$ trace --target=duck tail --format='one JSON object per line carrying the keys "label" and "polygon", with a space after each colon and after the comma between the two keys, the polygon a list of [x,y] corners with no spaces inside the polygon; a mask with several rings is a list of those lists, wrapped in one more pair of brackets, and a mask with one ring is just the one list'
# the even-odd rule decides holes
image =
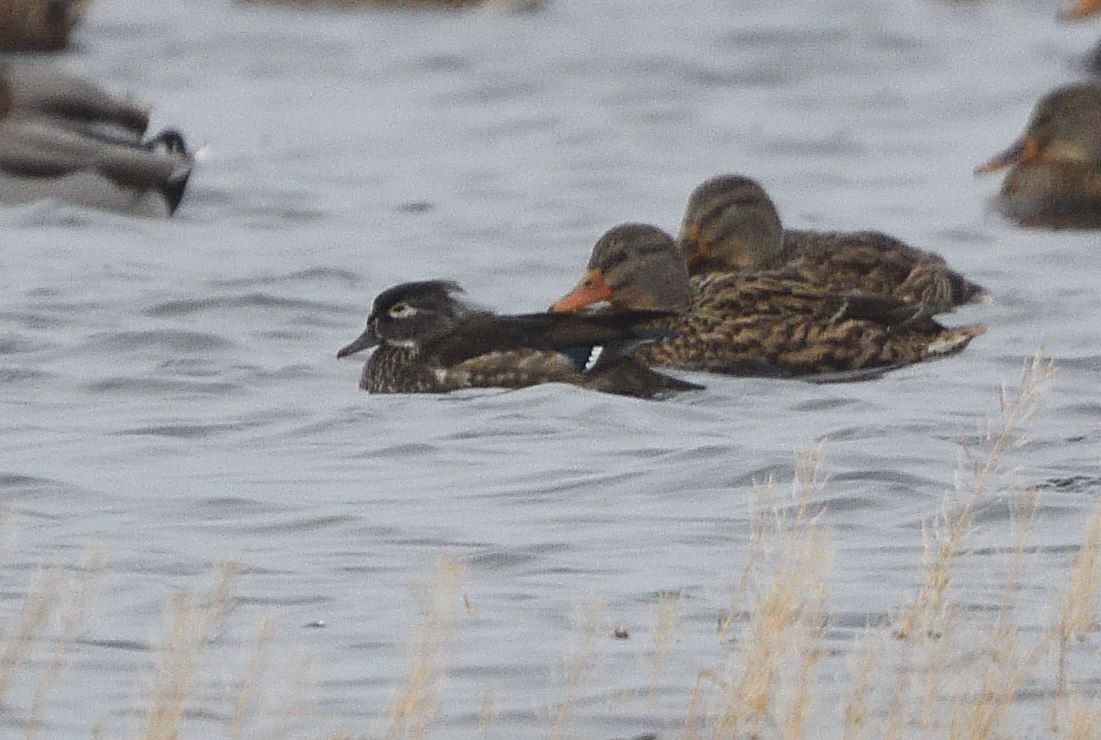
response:
{"label": "duck tail", "polygon": [[942,357],[954,354],[963,350],[975,337],[980,336],[986,332],[986,326],[981,324],[947,328],[926,346],[925,354],[926,358]]}
{"label": "duck tail", "polygon": [[190,166],[178,174],[174,174],[160,186],[159,191],[166,204],[169,215],[173,215],[183,199],[191,172]]}
{"label": "duck tail", "polygon": [[178,130],[169,128],[163,130],[144,143],[144,147],[152,151],[162,148],[167,154],[181,158],[181,164],[166,181],[160,186],[159,190],[167,206],[169,215],[174,214],[183,199],[192,169],[191,155],[183,136]]}
{"label": "duck tail", "polygon": [[967,281],[960,303],[973,304],[989,304],[993,303],[993,298],[987,290],[981,286]]}

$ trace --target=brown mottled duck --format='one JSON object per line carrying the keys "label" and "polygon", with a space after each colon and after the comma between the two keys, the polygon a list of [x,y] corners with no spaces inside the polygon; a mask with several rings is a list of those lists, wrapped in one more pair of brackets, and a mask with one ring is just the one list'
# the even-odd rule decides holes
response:
{"label": "brown mottled duck", "polygon": [[710,272],[689,277],[685,261],[672,238],[659,228],[642,224],[623,224],[608,231],[596,242],[584,276],[575,289],[552,306],[553,311],[570,312],[606,302],[613,310],[675,311],[677,315],[652,322],[655,329],[672,332],[675,336],[639,347],[632,356],[649,365],[740,375],[796,376],[893,368],[959,352],[975,337],[986,331],[981,325],[948,328],[934,321],[926,309],[889,296],[836,293],[779,272]]}
{"label": "brown mottled duck", "polygon": [[780,270],[807,283],[836,292],[855,291],[893,296],[936,312],[949,310],[956,305],[987,299],[986,290],[951,269],[939,255],[910,246],[897,239],[876,231],[830,232],[784,229],[773,201],[756,181],[740,175],[719,175],[698,186],[690,196],[678,240],[691,275],[738,270]]}

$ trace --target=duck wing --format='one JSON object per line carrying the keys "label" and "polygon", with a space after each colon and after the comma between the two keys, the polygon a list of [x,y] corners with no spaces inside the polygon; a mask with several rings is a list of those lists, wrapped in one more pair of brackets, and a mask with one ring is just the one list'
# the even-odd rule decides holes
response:
{"label": "duck wing", "polygon": [[856,291],[897,296],[912,303],[918,303],[939,311],[951,310],[952,306],[984,300],[989,296],[984,289],[950,268],[942,257],[932,252],[913,247],[891,236],[875,231],[841,232],[819,232],[804,230],[787,230],[784,235],[784,252],[790,256],[786,269],[802,279],[838,291]]}
{"label": "duck wing", "polygon": [[87,79],[52,68],[17,64],[0,65],[0,80],[8,88],[11,99],[11,112],[13,116],[45,117],[57,124],[78,127],[94,127],[131,140],[140,140],[148,128],[150,115],[148,109],[127,98],[112,93]]}
{"label": "duck wing", "polygon": [[657,311],[630,311],[626,312],[584,314],[564,314],[542,313],[514,315],[473,314],[453,330],[423,345],[422,352],[428,362],[446,367],[483,355],[520,349],[560,352],[572,356],[584,351],[586,359],[580,369],[588,362],[589,351],[594,347],[622,343],[649,341],[667,337],[669,333],[647,327],[650,323],[669,314]]}

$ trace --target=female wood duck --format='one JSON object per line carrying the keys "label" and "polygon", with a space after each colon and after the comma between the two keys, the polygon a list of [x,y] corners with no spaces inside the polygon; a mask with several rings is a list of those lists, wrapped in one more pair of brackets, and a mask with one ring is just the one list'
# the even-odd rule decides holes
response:
{"label": "female wood duck", "polygon": [[1053,228],[1101,228],[1101,86],[1083,83],[1059,87],[1045,96],[1036,104],[1023,136],[1008,149],[976,168],[976,175],[1010,167],[999,194],[999,208],[1006,215],[1023,225]]}
{"label": "female wood duck", "polygon": [[519,388],[544,383],[563,382],[605,392],[649,398],[665,391],[702,389],[698,386],[657,373],[626,354],[640,343],[668,335],[641,327],[665,313],[647,311],[585,316],[568,316],[551,314],[499,315],[473,307],[455,296],[462,289],[452,281],[435,280],[400,284],[377,295],[364,333],[336,354],[341,358],[378,345],[364,367],[359,387],[372,393],[442,393],[460,389],[492,387]]}
{"label": "female wood duck", "polygon": [[183,198],[194,162],[180,133],[169,129],[143,142],[149,114],[131,103],[99,93],[99,88],[71,77],[23,68],[5,67],[0,71],[0,204],[21,203],[48,197],[90,205],[129,209],[142,205],[146,195],[155,194],[163,203],[163,210],[173,214]]}
{"label": "female wood duck", "polygon": [[88,0],[4,0],[0,5],[0,51],[55,51],[68,46],[70,33],[81,19],[88,4]]}
{"label": "female wood duck", "polygon": [[702,183],[690,195],[678,241],[692,276],[717,271],[776,269],[833,292],[857,291],[893,296],[939,313],[962,303],[986,300],[986,291],[951,269],[939,255],[915,248],[885,234],[872,231],[848,232],[823,232],[783,229],[775,205],[761,186],[751,178],[725,174]]}
{"label": "female wood duck", "polygon": [[657,227],[629,223],[609,230],[595,245],[584,277],[574,290],[554,304],[552,311],[568,312],[606,301],[615,310],[674,311],[679,315],[655,321],[653,326],[677,336],[638,347],[633,356],[649,365],[741,375],[794,376],[896,367],[958,352],[986,329],[982,325],[947,328],[934,321],[925,309],[889,296],[852,293],[840,295],[779,272],[708,273],[689,277],[685,262],[672,238]]}

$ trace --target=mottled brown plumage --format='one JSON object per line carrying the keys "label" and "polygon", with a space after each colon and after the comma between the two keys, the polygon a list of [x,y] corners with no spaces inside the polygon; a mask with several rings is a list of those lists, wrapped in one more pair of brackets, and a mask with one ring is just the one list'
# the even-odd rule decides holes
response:
{"label": "mottled brown plumage", "polygon": [[878,231],[824,232],[784,229],[772,200],[758,183],[747,177],[724,175],[707,180],[695,189],[689,199],[678,242],[693,276],[710,272],[780,270],[792,277],[833,292],[859,291],[893,296],[936,312],[944,311],[963,303],[981,300],[987,295],[983,289],[949,268],[945,261],[936,254],[915,248]]}
{"label": "mottled brown plumage", "polygon": [[695,385],[654,372],[623,352],[656,335],[650,330],[640,332],[638,327],[663,314],[655,312],[622,312],[614,315],[566,317],[552,314],[498,315],[471,307],[454,296],[462,289],[450,281],[428,281],[400,284],[377,296],[364,334],[338,352],[340,358],[379,344],[364,367],[359,387],[373,393],[439,393],[468,388],[518,388],[557,381],[615,394],[650,397],[666,391],[700,389]]}
{"label": "mottled brown plumage", "polygon": [[834,293],[778,271],[712,273],[688,277],[686,265],[671,237],[656,227],[626,223],[607,232],[595,245],[585,276],[576,289],[553,306],[554,311],[573,311],[604,301],[616,310],[641,309],[678,311],[678,316],[657,320],[653,325],[677,336],[638,348],[635,357],[651,365],[743,375],[803,375],[895,367],[957,352],[985,330],[982,326],[947,328],[934,321],[925,309],[889,296]]}
{"label": "mottled brown plumage", "polygon": [[80,21],[88,4],[88,0],[3,0],[0,4],[0,51],[55,51],[68,46],[70,33]]}
{"label": "mottled brown plumage", "polygon": [[1084,83],[1059,87],[1037,102],[1023,135],[1010,148],[975,169],[977,174],[989,173],[1006,167],[1010,168],[999,192],[997,203],[999,210],[1022,225],[1052,228],[1101,228],[1101,86]]}

